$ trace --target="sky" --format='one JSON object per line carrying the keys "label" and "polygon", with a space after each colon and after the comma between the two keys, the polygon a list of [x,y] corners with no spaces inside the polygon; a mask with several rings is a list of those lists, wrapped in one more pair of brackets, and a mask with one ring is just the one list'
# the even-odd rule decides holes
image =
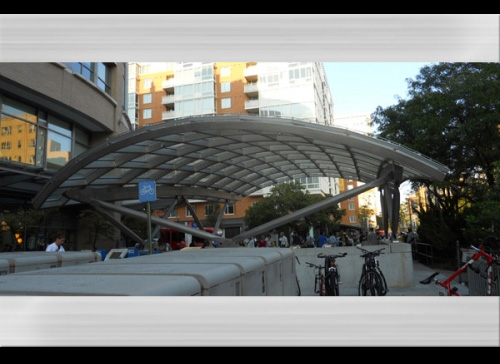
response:
{"label": "sky", "polygon": [[[406,99],[408,89],[406,79],[415,79],[422,67],[432,63],[414,62],[325,62],[324,65],[334,105],[334,117],[358,114],[369,114],[374,112],[379,105],[384,108],[397,104],[397,96]],[[401,197],[404,198],[410,194],[411,190],[410,184],[406,182],[400,186]]]}
{"label": "sky", "polygon": [[403,99],[407,98],[407,78],[414,79],[422,67],[431,63],[415,62],[325,62],[324,65],[334,105],[334,117],[356,114],[369,114],[374,112],[378,106],[387,107],[397,103],[397,94]]}

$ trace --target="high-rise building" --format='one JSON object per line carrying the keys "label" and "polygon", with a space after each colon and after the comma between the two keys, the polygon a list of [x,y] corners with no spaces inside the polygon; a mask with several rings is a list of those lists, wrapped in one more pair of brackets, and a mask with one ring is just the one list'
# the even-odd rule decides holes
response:
{"label": "high-rise building", "polygon": [[[138,111],[137,124],[141,127],[186,116],[201,115],[246,114],[261,116],[295,118],[319,124],[333,125],[333,104],[323,65],[317,62],[215,62],[211,63],[189,62],[184,63],[137,63],[137,99]],[[226,237],[237,235],[241,230],[246,209],[253,203],[269,193],[269,187],[226,207],[224,223]],[[306,177],[298,179],[311,193],[332,194],[339,194],[337,179],[331,178]],[[193,221],[190,211],[186,208],[179,208],[169,218],[188,223]],[[192,204],[200,218],[210,215],[212,207],[202,202],[195,203]]]}

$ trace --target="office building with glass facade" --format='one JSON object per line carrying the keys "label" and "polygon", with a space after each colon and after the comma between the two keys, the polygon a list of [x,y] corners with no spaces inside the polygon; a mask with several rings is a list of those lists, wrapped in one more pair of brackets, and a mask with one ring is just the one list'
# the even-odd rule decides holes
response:
{"label": "office building with glass facade", "polygon": [[110,137],[131,130],[131,124],[127,114],[127,63],[106,63],[76,62],[74,63],[0,63],[0,181],[0,201],[1,213],[13,211],[19,207],[29,208],[31,200],[45,183],[49,182],[52,176],[73,159]]}

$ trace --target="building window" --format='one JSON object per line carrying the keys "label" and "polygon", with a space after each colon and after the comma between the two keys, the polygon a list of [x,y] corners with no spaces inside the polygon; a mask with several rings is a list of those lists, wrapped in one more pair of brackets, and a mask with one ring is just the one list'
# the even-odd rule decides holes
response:
{"label": "building window", "polygon": [[221,85],[221,93],[228,92],[232,91],[231,90],[231,82],[222,82]]}
{"label": "building window", "polygon": [[150,65],[140,65],[139,68],[139,74],[147,74],[151,72],[150,69]]}
{"label": "building window", "polygon": [[213,78],[212,66],[206,66],[202,68],[202,80],[212,80]]}
{"label": "building window", "polygon": [[168,216],[168,218],[176,218],[177,216],[177,214],[175,210],[171,212],[170,212]]}
{"label": "building window", "polygon": [[11,148],[11,143],[9,142],[2,142],[1,145],[1,149],[4,150],[10,150]]}
{"label": "building window", "polygon": [[355,204],[353,203],[349,203],[348,205],[348,209],[351,210],[355,210]]}
{"label": "building window", "polygon": [[111,71],[110,66],[104,63],[80,62],[73,62],[69,63],[64,64],[74,72],[79,74],[90,81],[95,84],[101,89],[110,95],[111,89]]}
{"label": "building window", "polygon": [[143,87],[145,89],[150,89],[152,86],[152,78],[146,78],[145,80],[144,78]]}
{"label": "building window", "polygon": [[231,106],[231,98],[223,98],[221,101],[221,106],[223,109],[228,108],[232,107]]}
{"label": "building window", "polygon": [[191,211],[186,207],[186,209],[185,216],[188,217],[192,217]]}
{"label": "building window", "polygon": [[229,77],[231,74],[231,68],[228,66],[223,66],[225,67],[221,67],[220,72],[220,76],[223,77]]}
{"label": "building window", "polygon": [[215,206],[212,204],[209,204],[205,205],[205,216],[208,216],[214,214],[215,210]]}
{"label": "building window", "polygon": [[96,77],[96,83],[99,88],[103,90],[107,93],[110,94],[111,90],[111,81],[110,83],[111,76],[110,67],[103,63],[96,63],[96,70],[97,68]]}
{"label": "building window", "polygon": [[143,97],[143,104],[147,104],[152,102],[152,94],[144,94]]}
{"label": "building window", "polygon": [[234,204],[230,203],[232,204],[227,204],[227,205],[224,212],[225,215],[234,215],[235,211],[235,208]]}
{"label": "building window", "polygon": [[148,119],[152,118],[152,109],[144,109],[143,112],[143,119]]}
{"label": "building window", "polygon": [[[72,158],[79,154],[79,151],[88,150],[90,145],[90,134],[73,124],[55,117],[31,106],[3,96],[3,102],[0,108],[3,112],[0,116],[0,124],[4,127],[8,126],[15,130],[17,129],[19,134],[12,142],[11,148],[17,144],[18,153],[14,160],[29,165],[35,165],[41,167],[45,166],[49,169],[59,169],[64,165]],[[18,158],[21,153],[21,159]]]}
{"label": "building window", "polygon": [[2,127],[1,132],[2,135],[11,135],[12,131],[12,127],[10,126],[6,127]]}
{"label": "building window", "polygon": [[129,108],[133,108],[136,107],[136,99],[135,101],[136,94],[132,93],[129,93],[128,96],[128,106]]}
{"label": "building window", "polygon": [[352,223],[356,223],[356,216],[349,216],[349,222]]}
{"label": "building window", "polygon": [[294,181],[300,183],[303,188],[307,190],[310,189],[315,189],[319,188],[319,178],[317,177],[304,177],[300,178],[294,179],[296,180]]}

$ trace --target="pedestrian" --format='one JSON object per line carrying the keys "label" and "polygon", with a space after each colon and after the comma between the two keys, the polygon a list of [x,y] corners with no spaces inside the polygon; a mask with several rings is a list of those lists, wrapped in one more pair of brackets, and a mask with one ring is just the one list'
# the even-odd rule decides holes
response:
{"label": "pedestrian", "polygon": [[258,242],[258,246],[259,248],[263,247],[267,247],[267,242],[263,234]]}
{"label": "pedestrian", "polygon": [[46,252],[57,252],[55,251],[63,252],[65,251],[63,245],[65,238],[64,234],[60,233],[58,233],[55,237],[55,241],[46,247]]}
{"label": "pedestrian", "polygon": [[333,233],[332,233],[329,239],[330,244],[335,245],[333,246],[338,246],[339,244],[339,242],[335,234]]}
{"label": "pedestrian", "polygon": [[294,231],[293,233],[292,231],[291,241],[292,245],[297,246],[301,244],[300,238],[298,234]]}
{"label": "pedestrian", "polygon": [[253,237],[251,237],[248,242],[247,247],[252,248],[256,247],[255,246],[255,238]]}
{"label": "pedestrian", "polygon": [[278,240],[279,242],[279,246],[282,248],[288,248],[288,240],[286,236],[285,236],[283,232],[281,232]]}
{"label": "pedestrian", "polygon": [[322,233],[324,232],[321,232],[318,238],[318,247],[323,247],[324,244],[328,243],[328,238]]}
{"label": "pedestrian", "polygon": [[308,235],[306,239],[307,246],[310,247],[315,247],[314,240],[314,238],[310,235]]}
{"label": "pedestrian", "polygon": [[407,240],[406,241],[409,245],[410,243],[413,252],[416,252],[417,234],[414,232],[413,232],[412,228],[408,228]]}

